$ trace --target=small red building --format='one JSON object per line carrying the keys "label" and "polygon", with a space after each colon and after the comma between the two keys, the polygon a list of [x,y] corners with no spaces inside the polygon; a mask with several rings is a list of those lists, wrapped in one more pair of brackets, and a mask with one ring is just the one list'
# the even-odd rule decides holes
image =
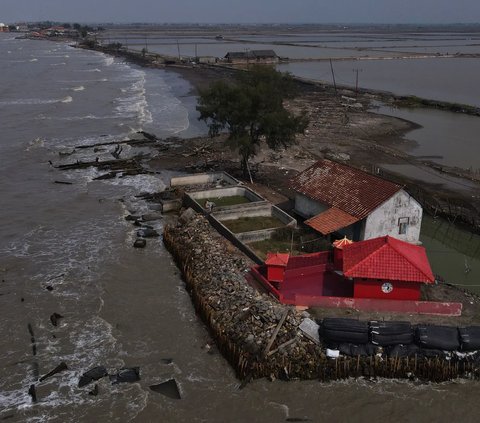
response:
{"label": "small red building", "polygon": [[267,279],[271,282],[278,283],[283,282],[285,270],[287,266],[289,259],[290,255],[287,253],[268,253],[265,262],[267,269]]}
{"label": "small red building", "polygon": [[422,283],[433,283],[435,279],[429,264],[424,248],[388,236],[354,243],[343,248],[343,271],[344,277],[354,279],[354,298],[390,299],[395,300],[408,300],[419,301],[421,293],[420,289]]}

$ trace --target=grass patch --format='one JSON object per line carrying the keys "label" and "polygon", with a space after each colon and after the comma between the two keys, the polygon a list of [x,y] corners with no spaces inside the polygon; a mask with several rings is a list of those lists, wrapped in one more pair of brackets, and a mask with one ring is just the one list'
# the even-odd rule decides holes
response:
{"label": "grass patch", "polygon": [[209,198],[208,201],[215,203],[215,207],[222,207],[231,206],[235,205],[249,203],[250,201],[244,196],[236,195],[234,196],[230,196],[213,198]]}
{"label": "grass patch", "polygon": [[281,227],[285,224],[278,219],[274,217],[268,216],[259,216],[257,217],[247,217],[231,220],[222,221],[222,224],[234,233],[240,233],[253,231]]}
{"label": "grass patch", "polygon": [[319,234],[307,229],[305,230],[293,229],[293,244],[292,241],[292,228],[284,228],[278,230],[273,234],[271,239],[253,242],[248,244],[249,246],[260,258],[265,259],[268,252],[277,253],[289,253],[292,255],[299,255],[330,250],[332,247],[329,241],[318,235]]}

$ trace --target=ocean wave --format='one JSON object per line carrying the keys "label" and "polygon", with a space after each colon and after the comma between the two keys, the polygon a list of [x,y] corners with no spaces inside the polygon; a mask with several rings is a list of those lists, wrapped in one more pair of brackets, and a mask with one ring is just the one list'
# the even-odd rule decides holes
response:
{"label": "ocean wave", "polygon": [[81,86],[74,87],[73,86],[72,91],[81,91],[85,90],[85,87],[81,85]]}
{"label": "ocean wave", "polygon": [[8,100],[0,101],[0,106],[4,106],[25,105],[40,105],[44,104],[63,103],[69,103],[73,101],[73,99],[70,95],[61,99],[44,99],[36,98],[24,99]]}
{"label": "ocean wave", "polygon": [[60,102],[65,103],[69,103],[73,101],[73,98],[70,96],[65,97],[64,99],[60,100]]}
{"label": "ocean wave", "polygon": [[28,61],[30,62],[36,62],[39,60],[37,58],[33,58]]}
{"label": "ocean wave", "polygon": [[105,66],[111,66],[114,62],[114,58],[110,56],[105,56],[105,62]]}
{"label": "ocean wave", "polygon": [[51,66],[62,66],[67,64],[64,62],[60,62],[62,63],[55,63],[49,65]]}

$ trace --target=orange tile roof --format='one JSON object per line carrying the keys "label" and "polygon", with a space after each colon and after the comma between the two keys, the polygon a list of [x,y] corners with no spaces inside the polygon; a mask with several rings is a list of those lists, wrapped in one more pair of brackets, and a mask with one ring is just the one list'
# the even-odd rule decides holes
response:
{"label": "orange tile roof", "polygon": [[333,207],[305,221],[305,224],[311,227],[324,235],[326,235],[357,222],[359,219],[337,208]]}
{"label": "orange tile roof", "polygon": [[363,219],[384,202],[401,190],[402,186],[369,174],[358,169],[329,160],[322,159],[293,178],[290,184],[292,189],[316,201],[341,210],[359,219]]}
{"label": "orange tile roof", "polygon": [[377,279],[432,283],[435,279],[433,274],[424,248],[419,246],[413,245],[389,236],[388,236],[357,242],[343,248],[343,270],[346,277]]}

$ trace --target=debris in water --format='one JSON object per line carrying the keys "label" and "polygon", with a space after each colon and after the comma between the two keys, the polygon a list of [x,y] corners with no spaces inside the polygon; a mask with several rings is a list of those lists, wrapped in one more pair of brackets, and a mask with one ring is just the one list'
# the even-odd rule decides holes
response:
{"label": "debris in water", "polygon": [[89,395],[93,396],[97,396],[99,392],[98,384],[95,384],[95,385],[92,391],[89,391]]}
{"label": "debris in water", "polygon": [[61,362],[58,366],[48,373],[40,378],[39,381],[41,382],[50,377],[65,370],[68,370],[68,367],[65,362]]}
{"label": "debris in water", "polygon": [[50,320],[53,326],[57,326],[59,322],[59,319],[65,317],[55,312],[50,316]]}
{"label": "debris in water", "polygon": [[146,245],[146,240],[144,239],[136,239],[133,245],[134,248],[144,248]]}
{"label": "debris in water", "polygon": [[116,373],[118,374],[110,375],[110,380],[111,380],[113,384],[122,383],[129,382],[127,383],[132,383],[137,381],[140,380],[140,368],[138,367],[135,367],[131,368],[127,368],[121,369]]}
{"label": "debris in water", "polygon": [[36,389],[35,385],[33,384],[29,386],[28,395],[30,395],[32,399],[32,402],[35,403],[37,402]]}
{"label": "debris in water", "polygon": [[153,385],[150,386],[150,389],[155,392],[159,393],[173,399],[181,399],[181,395],[177,383],[175,379],[171,379],[167,381],[159,384]]}
{"label": "debris in water", "polygon": [[105,367],[103,366],[98,366],[89,370],[83,374],[82,375],[79,380],[78,387],[82,387],[86,385],[95,380],[95,381],[100,379],[108,375],[108,373]]}

